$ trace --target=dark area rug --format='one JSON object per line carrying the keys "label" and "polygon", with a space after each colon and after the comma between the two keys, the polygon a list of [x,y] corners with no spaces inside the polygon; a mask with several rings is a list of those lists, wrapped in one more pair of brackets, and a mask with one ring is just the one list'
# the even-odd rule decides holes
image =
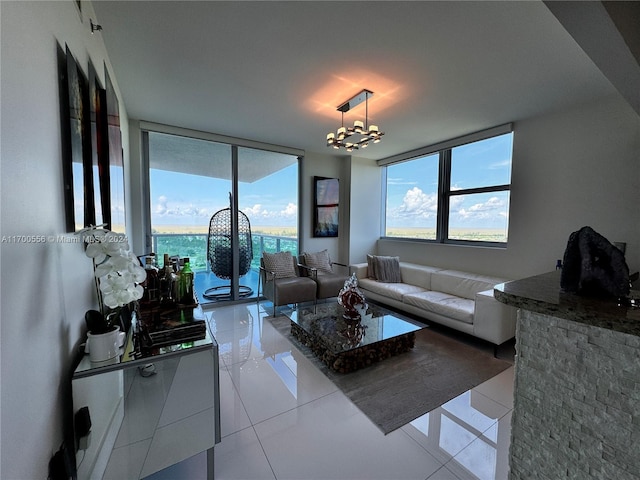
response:
{"label": "dark area rug", "polygon": [[370,367],[347,374],[335,373],[314,356],[310,349],[300,344],[290,333],[290,320],[287,316],[268,317],[278,331],[287,338],[313,363],[374,423],[386,434],[391,432],[498,374],[511,365],[508,361],[495,358],[485,350],[464,343],[456,339],[428,328],[416,332],[416,344],[411,351],[382,361]]}

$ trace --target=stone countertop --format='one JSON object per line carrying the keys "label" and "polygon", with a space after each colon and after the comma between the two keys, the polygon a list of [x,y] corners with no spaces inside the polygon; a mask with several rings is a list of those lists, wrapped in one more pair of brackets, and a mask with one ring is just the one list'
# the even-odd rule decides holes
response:
{"label": "stone countertop", "polygon": [[[637,336],[640,336],[640,308],[619,305],[615,299],[606,299],[583,296],[573,293],[563,292],[560,287],[561,270],[496,285],[494,289],[494,295],[497,300],[508,305],[543,314],[571,320],[589,326],[599,327]],[[631,291],[631,298],[640,298],[640,291]]]}

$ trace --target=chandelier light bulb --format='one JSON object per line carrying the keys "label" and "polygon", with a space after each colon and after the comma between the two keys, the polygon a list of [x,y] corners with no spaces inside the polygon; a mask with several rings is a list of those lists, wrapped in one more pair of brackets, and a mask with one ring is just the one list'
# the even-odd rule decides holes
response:
{"label": "chandelier light bulb", "polygon": [[[374,94],[370,91],[365,89],[336,108],[342,115],[342,126],[337,129],[336,133],[331,132],[326,135],[327,146],[331,146],[336,149],[345,148],[348,152],[362,148],[366,148],[370,142],[379,143],[380,139],[384,132],[380,132],[378,125],[371,125],[367,127],[368,123],[368,98]],[[344,113],[365,101],[365,121],[359,120],[354,121],[353,126],[348,128],[344,126]],[[357,141],[346,141],[356,134],[361,135]]]}

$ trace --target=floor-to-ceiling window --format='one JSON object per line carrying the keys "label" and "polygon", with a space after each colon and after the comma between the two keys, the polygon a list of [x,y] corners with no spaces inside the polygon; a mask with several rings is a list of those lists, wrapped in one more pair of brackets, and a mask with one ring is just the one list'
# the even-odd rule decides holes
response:
{"label": "floor-to-ceiling window", "polygon": [[196,273],[196,289],[200,302],[204,303],[255,297],[258,293],[258,277],[259,261],[262,251],[290,250],[295,255],[298,250],[298,157],[292,154],[180,135],[148,131],[142,136],[148,164],[149,215],[151,247],[162,265],[164,254],[189,258],[191,267]]}

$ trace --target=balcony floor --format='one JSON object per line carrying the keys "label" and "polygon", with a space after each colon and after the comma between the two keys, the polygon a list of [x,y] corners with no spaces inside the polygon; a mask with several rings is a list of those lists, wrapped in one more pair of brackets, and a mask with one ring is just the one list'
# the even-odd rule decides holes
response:
{"label": "balcony floor", "polygon": [[[221,279],[209,271],[196,271],[194,282],[199,304],[203,306],[219,303],[230,299],[227,297],[222,297],[218,299],[210,299],[204,298],[203,294],[207,289],[215,287],[222,287],[230,285],[230,280],[226,279]],[[248,273],[240,278],[240,285],[248,287],[252,289],[252,294],[242,298],[257,298],[258,290],[258,279],[259,275],[257,270],[251,269]],[[218,292],[224,293],[226,289],[222,289]]]}

